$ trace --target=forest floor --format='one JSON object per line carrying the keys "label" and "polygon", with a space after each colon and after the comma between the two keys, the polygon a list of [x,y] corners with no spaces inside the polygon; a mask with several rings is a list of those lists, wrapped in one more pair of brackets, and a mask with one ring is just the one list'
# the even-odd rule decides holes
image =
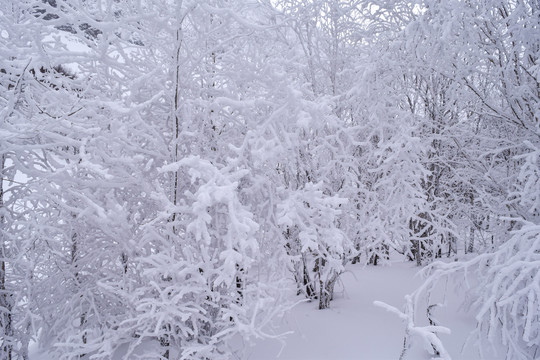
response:
{"label": "forest floor", "polygon": [[[419,270],[412,262],[398,261],[389,266],[365,267],[358,265],[350,265],[347,272],[342,275],[341,283],[336,288],[335,298],[328,310],[317,310],[317,302],[307,302],[299,304],[276,324],[276,333],[290,331],[294,333],[287,336],[284,344],[274,340],[256,340],[248,350],[239,351],[239,359],[260,360],[398,360],[402,351],[405,331],[405,325],[398,316],[374,305],[373,301],[382,301],[401,310],[405,302],[404,296],[414,291],[421,284],[422,279],[416,275]],[[466,343],[470,333],[475,327],[474,316],[461,307],[463,292],[457,295],[452,284],[440,284],[430,302],[445,304],[433,311],[434,318],[443,326],[450,328],[452,334],[441,334],[440,338],[452,359],[474,360],[481,358],[473,341]],[[423,340],[411,338],[411,347],[406,354],[405,359],[414,360],[430,359],[435,357],[428,352]],[[498,360],[505,356],[488,353],[483,355],[487,359]],[[427,319],[417,319],[419,325],[427,325]],[[239,341],[236,346],[242,348]]]}
{"label": "forest floor", "polygon": [[[272,330],[276,334],[290,332],[284,342],[268,339],[255,341],[247,344],[240,338],[235,339],[228,345],[235,349],[236,357],[230,360],[268,360],[272,359],[287,360],[398,360],[402,351],[405,331],[405,324],[394,314],[374,305],[373,301],[382,301],[401,310],[405,302],[404,296],[412,292],[421,284],[422,280],[416,273],[420,270],[412,263],[400,260],[389,266],[373,266],[349,265],[335,289],[335,297],[329,310],[319,310],[317,301],[300,303],[282,318],[277,320]],[[474,316],[461,307],[463,292],[457,295],[452,284],[440,284],[430,302],[445,304],[433,312],[440,325],[450,328],[452,334],[441,334],[440,338],[452,359],[474,360],[480,357],[473,341],[466,343],[470,333],[475,327]],[[423,340],[411,338],[411,348],[407,351],[405,359],[412,360],[434,359]],[[40,352],[34,343],[29,360],[54,360]],[[484,358],[496,360],[505,358],[494,354],[484,354]],[[419,325],[427,325],[427,319],[417,319]]]}

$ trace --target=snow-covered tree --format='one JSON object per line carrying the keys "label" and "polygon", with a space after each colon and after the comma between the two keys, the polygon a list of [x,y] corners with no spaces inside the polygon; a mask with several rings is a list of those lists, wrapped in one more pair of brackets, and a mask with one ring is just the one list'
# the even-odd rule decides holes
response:
{"label": "snow-covered tree", "polygon": [[[479,250],[486,252],[466,261],[449,264],[434,263],[425,285],[415,293],[418,302],[429,288],[443,277],[454,277],[458,274],[475,273],[479,280],[479,286],[469,290],[478,323],[476,335],[482,345],[486,338],[491,342],[500,341],[505,346],[508,358],[533,359],[538,355],[537,337],[539,333],[534,320],[538,315],[538,296],[534,287],[538,232],[538,114],[539,104],[537,63],[539,51],[539,37],[532,29],[538,26],[538,4],[533,2],[500,1],[495,4],[488,2],[428,2],[418,3],[418,18],[408,26],[410,51],[418,59],[424,78],[428,75],[442,77],[446,83],[445,97],[457,111],[457,123],[445,129],[441,140],[455,142],[454,151],[439,154],[440,161],[444,161],[451,172],[441,184],[452,197],[447,198],[458,211],[453,219],[456,223],[465,221],[470,230],[460,234],[465,240],[467,250]],[[453,116],[451,112],[442,112],[443,118]]]}
{"label": "snow-covered tree", "polygon": [[[392,248],[422,265],[442,256],[467,256],[467,261],[433,265],[431,278],[415,295],[417,300],[439,278],[464,270],[475,271],[484,287],[470,292],[478,315],[480,337],[501,338],[511,358],[533,358],[538,350],[536,267],[538,249],[539,73],[539,4],[532,1],[352,1],[330,0],[289,1],[5,0],[0,6],[0,304],[1,356],[24,359],[32,336],[59,359],[128,357],[165,358],[230,358],[227,342],[234,335],[265,337],[264,324],[285,308],[283,294],[291,289],[277,283],[289,274],[298,294],[318,300],[319,308],[327,308],[340,275],[351,260],[375,265],[388,261]],[[416,305],[399,315],[409,319]]]}
{"label": "snow-covered tree", "polygon": [[[77,98],[86,110],[80,112],[77,119],[93,131],[81,132],[72,155],[61,155],[70,168],[55,178],[61,186],[77,189],[63,196],[57,191],[59,205],[73,214],[64,213],[66,231],[56,236],[57,250],[51,256],[57,256],[67,249],[66,269],[60,272],[51,267],[48,282],[71,273],[70,281],[59,281],[62,301],[52,298],[45,291],[38,305],[48,320],[43,322],[42,343],[54,343],[56,354],[67,358],[89,354],[98,358],[110,358],[115,352],[122,356],[204,358],[229,357],[225,341],[235,334],[266,336],[260,328],[280,306],[271,305],[280,294],[272,289],[258,248],[263,234],[249,212],[255,201],[241,196],[242,184],[250,169],[239,169],[231,147],[241,145],[247,124],[242,100],[249,95],[249,76],[241,75],[246,66],[257,66],[251,59],[248,34],[266,28],[244,3],[172,3],[164,2],[138,3],[135,7],[113,2],[106,8],[99,4],[66,2],[53,25],[87,23],[97,30],[91,38],[86,32],[64,35],[86,49],[77,65],[77,76],[89,80],[90,86]],[[57,328],[62,322],[73,326]],[[61,162],[55,168],[68,167]],[[240,59],[237,51],[246,52]]]}

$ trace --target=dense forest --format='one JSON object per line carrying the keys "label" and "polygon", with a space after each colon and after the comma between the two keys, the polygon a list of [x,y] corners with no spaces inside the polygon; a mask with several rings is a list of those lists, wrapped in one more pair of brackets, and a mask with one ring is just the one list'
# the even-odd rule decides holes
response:
{"label": "dense forest", "polygon": [[[466,304],[475,312],[477,327],[473,335],[483,347],[494,341],[503,345],[508,359],[537,359],[540,352],[540,0],[0,0],[0,359],[28,359],[28,344],[34,340],[57,359],[110,359],[121,354],[126,359],[230,359],[227,343],[232,336],[267,337],[266,325],[293,305],[285,279],[292,279],[298,298],[312,299],[321,310],[332,306],[333,289],[348,263],[386,266],[392,254],[401,254],[424,269],[427,278],[400,314],[406,317],[427,311],[421,299],[440,279],[474,276],[477,282],[466,290]],[[425,334],[440,351],[435,326]]]}

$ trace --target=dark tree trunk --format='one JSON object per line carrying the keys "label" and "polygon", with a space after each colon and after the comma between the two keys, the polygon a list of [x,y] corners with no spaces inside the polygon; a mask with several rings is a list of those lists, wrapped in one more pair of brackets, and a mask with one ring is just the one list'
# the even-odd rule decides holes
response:
{"label": "dark tree trunk", "polygon": [[358,252],[358,255],[354,256],[351,262],[353,264],[360,263],[360,255],[361,257],[359,250],[360,252],[360,244],[357,243],[355,246],[355,248]]}
{"label": "dark tree trunk", "polygon": [[236,304],[240,305],[242,304],[244,287],[244,282],[243,277],[244,279],[245,272],[244,268],[237,264],[236,266],[237,270],[237,274],[235,278],[235,283],[236,287],[237,297],[235,301]]}
{"label": "dark tree trunk", "polygon": [[13,338],[14,334],[12,325],[12,311],[13,309],[11,297],[7,288],[6,265],[6,257],[7,259],[4,231],[4,217],[2,213],[4,205],[4,192],[3,185],[5,162],[5,155],[0,156],[0,249],[1,253],[0,266],[0,327],[3,336],[1,348],[0,358],[8,360],[12,360],[13,344]]}
{"label": "dark tree trunk", "polygon": [[[163,349],[165,349],[165,350],[162,356],[163,356],[164,359],[169,359],[170,355],[170,344],[169,335],[167,334],[163,334],[159,339],[160,344]],[[165,327],[168,331],[168,326],[166,326]]]}
{"label": "dark tree trunk", "polygon": [[472,253],[474,251],[475,241],[475,231],[474,226],[471,226],[470,230],[470,234],[469,241],[467,245],[467,251],[468,253]]}
{"label": "dark tree trunk", "polygon": [[[475,214],[471,214],[471,219],[472,223],[470,229],[470,234],[469,241],[467,245],[467,251],[465,252],[471,253],[474,251],[475,243],[475,227],[477,224],[476,218]],[[471,207],[474,206],[474,196],[472,193],[470,196]]]}
{"label": "dark tree trunk", "polygon": [[303,283],[305,294],[308,299],[316,299],[316,293],[313,282],[310,278],[305,261],[303,260],[302,264],[303,268]]}
{"label": "dark tree trunk", "polygon": [[414,246],[414,250],[415,258],[417,266],[422,266],[421,246],[421,244],[420,240],[416,240],[413,242]]}
{"label": "dark tree trunk", "polygon": [[298,237],[298,233],[295,227],[292,228],[288,228],[284,233],[287,243],[284,245],[288,255],[294,257],[300,257],[300,260],[292,260],[294,278],[297,286],[297,295],[303,294],[306,298],[311,299],[317,298],[314,284],[311,278],[305,255],[300,252],[301,246]]}
{"label": "dark tree trunk", "polygon": [[319,300],[319,309],[326,309],[330,307],[330,302],[333,298],[334,288],[338,278],[338,274],[334,274],[329,279],[325,281],[321,280],[319,281],[320,285],[319,293],[320,291]]}

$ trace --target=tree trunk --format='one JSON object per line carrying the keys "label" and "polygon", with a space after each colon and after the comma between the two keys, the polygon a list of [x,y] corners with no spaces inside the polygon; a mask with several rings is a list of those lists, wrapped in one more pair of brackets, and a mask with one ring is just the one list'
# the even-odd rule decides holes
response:
{"label": "tree trunk", "polygon": [[8,360],[12,360],[13,343],[12,308],[11,297],[6,287],[7,283],[6,274],[6,248],[4,232],[4,217],[3,213],[4,207],[4,190],[3,185],[4,179],[5,155],[2,155],[0,159],[0,252],[1,250],[0,268],[0,328],[2,332],[3,338],[1,350],[0,354],[0,358]]}
{"label": "tree trunk", "polygon": [[455,239],[454,235],[449,234],[448,237],[448,248],[447,257],[450,257],[452,253],[457,254],[456,241],[456,237]]}
{"label": "tree trunk", "polygon": [[415,254],[415,258],[417,266],[422,266],[421,248],[421,244],[420,240],[415,240],[414,242]]}
{"label": "tree trunk", "polygon": [[468,253],[472,253],[474,250],[475,234],[475,230],[473,226],[471,226],[470,231],[470,235],[468,244],[467,248],[468,247],[467,251]]}
{"label": "tree trunk", "polygon": [[305,296],[309,299],[316,299],[316,292],[312,281],[309,275],[309,274],[304,256],[302,256],[303,278],[303,290],[305,294]]}
{"label": "tree trunk", "polygon": [[[170,343],[169,336],[168,334],[164,334],[159,338],[160,346],[165,350],[162,356],[163,356],[164,359],[169,359],[170,355]],[[171,326],[167,325],[165,327],[168,331],[170,327]]]}
{"label": "tree trunk", "polygon": [[[471,221],[472,223],[470,229],[470,233],[469,242],[467,245],[467,252],[471,254],[474,250],[475,244],[474,245],[475,239],[475,227],[477,223],[475,214],[471,214]],[[474,196],[472,193],[470,196],[471,207],[475,206],[474,205]]]}
{"label": "tree trunk", "polygon": [[353,258],[351,262],[353,264],[360,263],[361,258],[360,249],[360,244],[356,240],[355,248],[358,252],[359,253],[355,256]]}
{"label": "tree trunk", "polygon": [[334,273],[329,279],[325,281],[321,280],[320,281],[319,309],[326,309],[330,307],[330,302],[333,298],[335,284],[338,278],[338,274]]}
{"label": "tree trunk", "polygon": [[[76,287],[80,290],[81,284],[80,275],[78,269],[78,250],[79,252],[78,243],[78,235],[76,231],[73,231],[71,238],[71,264],[73,268],[75,281],[76,281]],[[84,327],[86,323],[86,312],[83,311],[80,316],[79,322],[80,326],[82,343],[85,344],[87,343],[87,335],[85,331]],[[75,215],[72,216],[75,218]]]}
{"label": "tree trunk", "polygon": [[415,260],[417,265],[418,266],[422,266],[422,256],[421,252],[423,245],[422,247],[421,240],[419,239],[414,239],[417,235],[419,232],[418,226],[419,227],[418,221],[409,220],[409,225],[410,235],[412,239],[410,241],[412,245],[411,251],[412,253],[413,258],[409,257],[410,261],[411,261]]}

